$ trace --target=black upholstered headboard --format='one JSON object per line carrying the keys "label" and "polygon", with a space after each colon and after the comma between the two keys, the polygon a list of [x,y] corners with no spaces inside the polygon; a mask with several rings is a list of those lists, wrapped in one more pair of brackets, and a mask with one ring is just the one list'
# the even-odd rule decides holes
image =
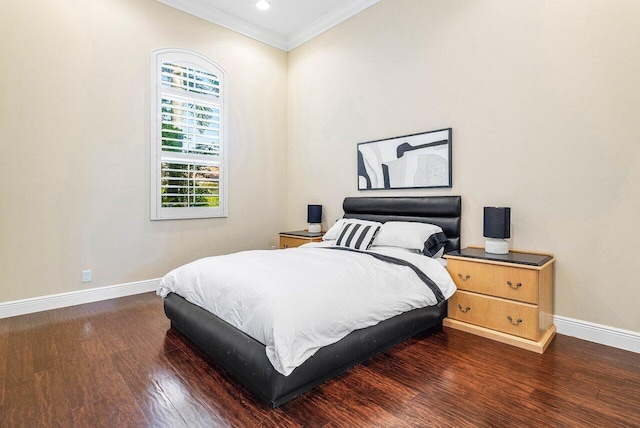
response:
{"label": "black upholstered headboard", "polygon": [[461,221],[461,196],[437,196],[433,197],[346,197],[343,203],[344,218],[356,218],[381,222],[392,221],[405,221],[429,223],[441,226],[449,241],[445,247],[445,253],[460,249]]}

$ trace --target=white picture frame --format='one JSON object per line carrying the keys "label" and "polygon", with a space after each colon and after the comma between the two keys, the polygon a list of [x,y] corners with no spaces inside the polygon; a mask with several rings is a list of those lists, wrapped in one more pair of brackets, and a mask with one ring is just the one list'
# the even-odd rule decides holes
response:
{"label": "white picture frame", "polygon": [[419,188],[452,188],[452,127],[438,130],[360,143],[357,146],[358,168],[358,190],[373,190]]}

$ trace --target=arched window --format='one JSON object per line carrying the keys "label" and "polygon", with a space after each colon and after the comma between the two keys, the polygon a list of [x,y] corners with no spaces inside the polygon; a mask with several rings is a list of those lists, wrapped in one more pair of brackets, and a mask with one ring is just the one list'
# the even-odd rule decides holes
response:
{"label": "arched window", "polygon": [[214,217],[225,217],[227,213],[227,191],[224,93],[225,71],[208,58],[196,53],[177,49],[163,49],[152,52],[151,81],[151,220]]}

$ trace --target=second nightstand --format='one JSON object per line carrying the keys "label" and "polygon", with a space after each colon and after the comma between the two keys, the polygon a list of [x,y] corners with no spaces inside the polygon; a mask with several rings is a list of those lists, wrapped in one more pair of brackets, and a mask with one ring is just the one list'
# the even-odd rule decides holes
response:
{"label": "second nightstand", "polygon": [[310,232],[303,230],[298,231],[283,232],[279,233],[279,248],[281,249],[292,248],[297,247],[306,243],[313,242],[318,242],[322,241],[323,232],[316,233]]}
{"label": "second nightstand", "polygon": [[508,255],[497,255],[485,253],[483,248],[471,247],[446,256],[447,260],[447,268],[459,290],[448,300],[448,317],[444,320],[443,325],[537,352],[542,354],[554,336],[556,330],[552,320],[553,298],[553,265],[555,260],[551,254],[534,253],[512,250]]}

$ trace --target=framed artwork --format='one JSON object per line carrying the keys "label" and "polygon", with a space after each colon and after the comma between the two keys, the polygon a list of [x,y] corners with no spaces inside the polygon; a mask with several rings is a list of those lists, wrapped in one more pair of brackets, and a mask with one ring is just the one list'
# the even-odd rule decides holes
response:
{"label": "framed artwork", "polygon": [[417,188],[452,188],[452,128],[438,130],[357,144],[358,170],[358,190]]}

